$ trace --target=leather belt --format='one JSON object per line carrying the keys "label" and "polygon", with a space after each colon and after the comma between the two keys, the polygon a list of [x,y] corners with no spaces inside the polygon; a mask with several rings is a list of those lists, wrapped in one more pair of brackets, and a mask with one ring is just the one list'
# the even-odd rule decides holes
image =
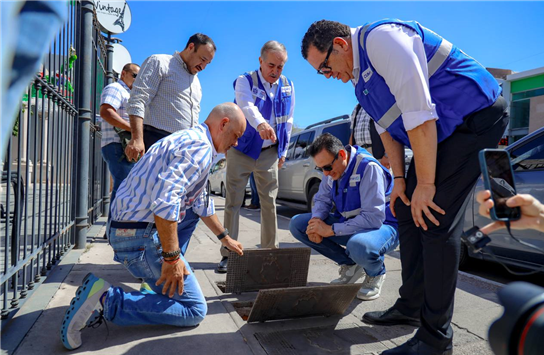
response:
{"label": "leather belt", "polygon": [[[112,220],[109,225],[114,228],[131,229],[145,229],[149,226],[150,222],[121,222]],[[155,228],[155,226],[152,227]]]}

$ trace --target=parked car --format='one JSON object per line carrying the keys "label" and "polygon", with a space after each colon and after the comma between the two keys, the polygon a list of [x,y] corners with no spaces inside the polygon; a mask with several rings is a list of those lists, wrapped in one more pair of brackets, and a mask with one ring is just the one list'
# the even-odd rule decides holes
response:
{"label": "parked car", "polygon": [[[218,154],[214,160],[211,167],[210,172],[208,179],[208,190],[211,193],[219,193],[222,197],[226,197],[226,192],[228,188],[226,181],[226,158],[224,154]],[[246,187],[246,195],[251,195],[251,188],[248,180]]]}
{"label": "parked car", "polygon": [[[544,127],[543,127],[505,148],[510,153],[516,187],[518,194],[530,194],[540,201],[544,203]],[[508,233],[506,229],[490,234],[491,242],[487,245],[500,261],[509,265],[535,270],[544,266],[544,255],[515,241]],[[478,211],[479,205],[475,199],[475,194],[484,189],[482,180],[479,179],[473,191],[468,197],[468,204],[464,224],[464,231],[476,225],[482,227],[492,221],[479,215]],[[533,230],[512,230],[513,236],[544,250],[544,233]],[[468,249],[466,245],[462,244],[460,267],[464,266],[470,258],[474,258],[495,261],[489,254],[473,253]]]}
{"label": "parked car", "polygon": [[[340,139],[345,146],[349,143],[350,132],[350,118],[347,114],[310,125],[303,130],[292,135],[289,143],[286,161],[283,166],[279,171],[279,179],[278,202],[293,207],[299,208],[303,207],[310,212],[313,205],[313,197],[317,192],[323,176],[322,172],[315,171],[315,164],[312,158],[307,151],[308,148],[318,136],[324,133],[329,133]],[[405,163],[408,167],[412,157],[412,151],[406,147],[405,154]]]}

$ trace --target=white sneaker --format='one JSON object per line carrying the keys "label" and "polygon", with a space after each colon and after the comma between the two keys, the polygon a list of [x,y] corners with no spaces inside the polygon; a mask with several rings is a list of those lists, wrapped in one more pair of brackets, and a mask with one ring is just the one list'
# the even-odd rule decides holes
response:
{"label": "white sneaker", "polygon": [[339,271],[340,277],[336,279],[331,281],[331,284],[345,284],[356,283],[359,279],[365,275],[364,268],[357,264],[352,265],[341,265]]}
{"label": "white sneaker", "polygon": [[377,299],[380,295],[381,289],[387,274],[385,274],[374,277],[367,276],[361,288],[357,294],[357,298],[363,300],[367,300],[365,301]]}

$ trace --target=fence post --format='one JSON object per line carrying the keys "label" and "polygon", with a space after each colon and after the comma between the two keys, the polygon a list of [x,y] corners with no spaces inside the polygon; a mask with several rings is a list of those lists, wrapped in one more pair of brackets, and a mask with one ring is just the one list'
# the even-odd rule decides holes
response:
{"label": "fence post", "polygon": [[[103,198],[103,207],[104,205],[103,216],[108,218],[110,211],[110,175],[109,170],[106,163],[104,164],[103,175],[103,182],[102,186],[103,188],[102,192]],[[106,86],[114,82],[113,65],[113,45],[111,37],[111,34],[108,34],[106,45],[107,58],[106,59]]]}
{"label": "fence post", "polygon": [[80,91],[78,104],[79,110],[77,127],[78,129],[78,145],[76,169],[77,173],[76,188],[76,215],[75,219],[76,227],[76,234],[75,249],[83,249],[86,245],[86,238],[88,227],[88,202],[89,180],[89,169],[90,159],[89,155],[90,143],[91,99],[91,87],[92,83],[91,79],[92,67],[92,40],[94,4],[89,0],[83,0],[81,3],[81,23],[80,21],[81,38],[79,76],[80,80],[79,84],[81,89]]}

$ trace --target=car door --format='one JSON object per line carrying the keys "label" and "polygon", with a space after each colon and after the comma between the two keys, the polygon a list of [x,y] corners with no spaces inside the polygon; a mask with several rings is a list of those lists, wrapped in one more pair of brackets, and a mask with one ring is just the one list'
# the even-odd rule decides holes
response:
{"label": "car door", "polygon": [[[508,149],[511,155],[511,160],[514,171],[514,176],[516,188],[518,194],[530,194],[540,201],[544,203],[544,129],[537,134],[524,140],[519,144],[515,144]],[[514,260],[522,263],[539,264],[544,264],[544,255],[530,248],[519,243],[510,237],[506,229],[492,233],[489,246],[497,256]],[[544,233],[532,230],[512,230],[513,235],[523,241],[544,249]],[[475,210],[475,225],[483,226],[491,221],[479,215],[476,207]],[[484,188],[481,179],[479,179],[476,188],[476,193]]]}
{"label": "car door", "polygon": [[283,199],[289,199],[289,197],[292,192],[292,182],[291,175],[292,171],[291,168],[294,151],[295,145],[299,135],[292,135],[289,144],[286,159],[281,169],[278,170],[278,198]]}
{"label": "car door", "polygon": [[211,172],[209,176],[210,186],[211,186],[211,190],[215,192],[220,192],[220,189],[222,177],[222,170],[227,170],[225,169],[226,165],[226,159],[222,158],[212,167]]}
{"label": "car door", "polygon": [[300,134],[294,148],[293,158],[290,167],[290,174],[292,189],[292,197],[290,198],[300,201],[305,201],[305,185],[304,187],[305,178],[309,170],[313,168],[312,160],[313,158],[309,155],[308,150],[314,139],[315,131],[311,131]]}

